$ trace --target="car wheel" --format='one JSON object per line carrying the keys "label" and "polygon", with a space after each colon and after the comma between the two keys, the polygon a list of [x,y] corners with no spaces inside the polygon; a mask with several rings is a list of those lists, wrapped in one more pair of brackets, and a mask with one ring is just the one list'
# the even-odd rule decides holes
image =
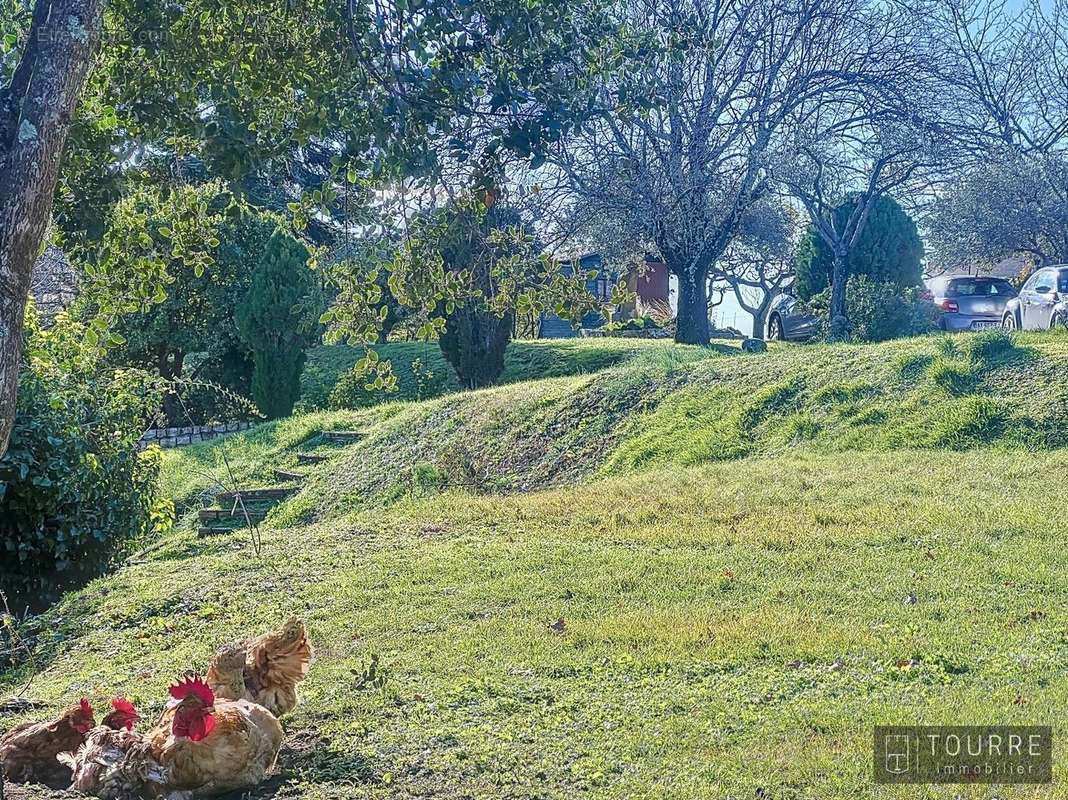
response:
{"label": "car wheel", "polygon": [[774,341],[780,341],[784,339],[782,320],[776,313],[770,319],[768,327],[768,339]]}
{"label": "car wheel", "polygon": [[1008,313],[1003,316],[1002,327],[1008,330],[1012,331],[1017,329],[1015,315],[1011,313]]}

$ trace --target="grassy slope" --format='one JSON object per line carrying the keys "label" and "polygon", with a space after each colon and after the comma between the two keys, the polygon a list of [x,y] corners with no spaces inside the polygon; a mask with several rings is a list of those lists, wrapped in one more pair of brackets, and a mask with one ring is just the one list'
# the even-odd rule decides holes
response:
{"label": "grassy slope", "polygon": [[[315,469],[310,487],[275,516],[276,522],[311,521],[266,531],[263,555],[257,558],[243,536],[202,541],[179,529],[147,560],[89,586],[33,626],[40,650],[33,694],[50,701],[122,691],[156,707],[174,671],[203,663],[215,643],[266,626],[293,609],[306,615],[321,652],[300,708],[288,722],[287,777],[259,797],[754,797],[852,798],[869,792],[871,725],[877,722],[1053,722],[1061,735],[1068,704],[1068,582],[1062,500],[1048,482],[1068,467],[1068,451],[1056,450],[1067,388],[1068,337],[1034,337],[966,355],[926,338],[876,347],[781,348],[760,358],[662,348],[599,375],[546,381],[345,415],[300,418],[170,457],[168,477],[178,497],[190,497],[225,448],[233,472],[246,481],[289,459],[305,434],[321,425],[369,425],[373,436]],[[495,487],[544,489],[514,493],[427,490],[396,474],[405,462],[455,464],[454,451],[466,448]],[[355,688],[374,654],[382,667],[382,687]],[[1062,798],[1057,784],[1004,796]],[[978,359],[988,364],[981,383],[957,380]],[[13,687],[28,675],[27,666],[0,676],[0,686]],[[953,793],[921,790],[875,796],[948,797]],[[562,635],[547,627],[562,617]]]}

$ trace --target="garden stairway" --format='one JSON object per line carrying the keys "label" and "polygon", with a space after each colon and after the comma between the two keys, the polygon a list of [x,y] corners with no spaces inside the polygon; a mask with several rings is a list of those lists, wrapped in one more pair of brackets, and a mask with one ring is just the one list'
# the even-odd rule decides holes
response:
{"label": "garden stairway", "polygon": [[202,537],[217,535],[246,527],[250,523],[257,524],[263,521],[269,511],[298,490],[299,486],[292,483],[287,486],[275,486],[236,491],[226,491],[217,493],[214,498],[218,507],[204,508],[199,511],[200,526],[197,534]]}
{"label": "garden stairway", "polygon": [[313,465],[329,460],[337,449],[361,440],[367,435],[365,431],[351,430],[325,430],[314,435],[307,441],[327,446],[327,451],[313,451],[301,452],[297,454],[298,465]]}
{"label": "garden stairway", "polygon": [[[276,467],[272,472],[280,485],[237,491],[223,491],[214,495],[215,507],[200,509],[198,535],[203,537],[222,534],[262,522],[271,509],[298,491],[306,474]],[[313,465],[330,459],[343,446],[359,441],[367,435],[364,431],[350,430],[326,430],[315,433],[307,442],[326,446],[326,451],[309,451],[296,453],[298,464]]]}

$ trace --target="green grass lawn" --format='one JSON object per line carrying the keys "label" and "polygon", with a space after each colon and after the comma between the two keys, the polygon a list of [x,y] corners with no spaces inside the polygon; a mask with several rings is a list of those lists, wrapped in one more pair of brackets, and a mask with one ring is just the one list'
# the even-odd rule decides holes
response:
{"label": "green grass lawn", "polygon": [[[984,790],[951,787],[880,791],[870,787],[872,726],[878,723],[1050,723],[1064,737],[1068,712],[1068,526],[1058,480],[1068,465],[1059,437],[1068,394],[1068,336],[923,338],[870,347],[779,347],[755,357],[663,345],[604,371],[361,411],[303,416],[167,457],[167,480],[175,496],[189,500],[224,463],[246,485],[288,462],[320,427],[366,426],[370,436],[312,470],[302,494],[274,512],[258,556],[244,534],[198,540],[188,524],[169,534],[157,551],[76,593],[21,632],[34,641],[36,672],[29,694],[52,704],[126,692],[154,713],[161,705],[167,682],[182,669],[201,667],[217,643],[273,625],[292,612],[305,615],[320,653],[304,689],[304,704],[287,721],[284,774],[255,794],[255,798],[1065,798],[1066,749],[1056,749],[1055,784],[1046,787]],[[440,488],[422,476],[468,467],[480,478],[471,485]],[[20,687],[35,670],[29,663],[0,674],[0,697]]]}

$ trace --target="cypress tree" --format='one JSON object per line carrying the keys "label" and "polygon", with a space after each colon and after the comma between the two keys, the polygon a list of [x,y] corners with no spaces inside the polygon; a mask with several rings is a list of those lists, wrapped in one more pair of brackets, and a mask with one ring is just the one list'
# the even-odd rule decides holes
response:
{"label": "cypress tree", "polygon": [[[882,196],[874,202],[858,241],[846,259],[848,275],[866,275],[876,283],[893,283],[899,290],[919,285],[922,279],[923,245],[914,222],[905,210],[890,197]],[[833,256],[815,229],[809,228],[800,246],[796,264],[796,292],[801,299],[807,300],[827,288]],[[851,198],[834,211],[837,224],[843,227],[855,204]]]}
{"label": "cypress tree", "polygon": [[305,350],[314,338],[316,311],[313,301],[317,292],[315,277],[307,265],[309,252],[301,242],[279,229],[270,238],[254,271],[251,286],[235,316],[243,340],[253,351],[254,368],[251,385],[253,400],[268,419],[276,419],[291,414],[300,392],[300,375],[305,359]]}

